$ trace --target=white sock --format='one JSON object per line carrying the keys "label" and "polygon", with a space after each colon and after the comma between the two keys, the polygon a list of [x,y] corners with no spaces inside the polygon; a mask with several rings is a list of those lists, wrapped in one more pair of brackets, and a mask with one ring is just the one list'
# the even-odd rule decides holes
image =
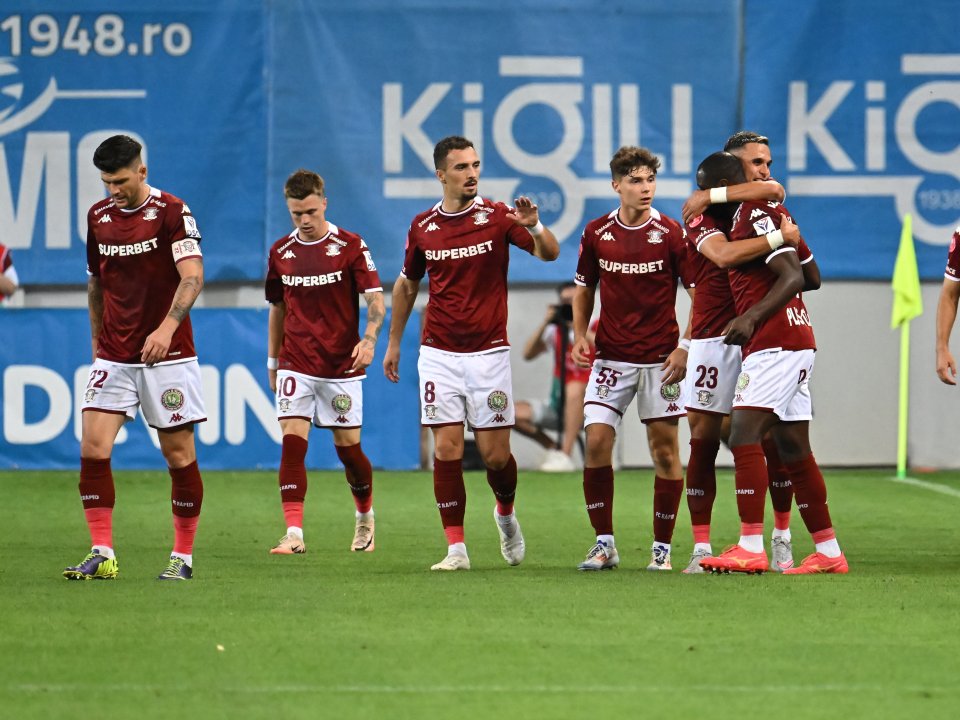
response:
{"label": "white sock", "polygon": [[466,547],[464,542],[459,542],[448,545],[448,555],[452,554],[456,554],[464,556],[467,556],[467,552]]}
{"label": "white sock", "polygon": [[614,537],[611,533],[610,535],[597,535],[597,541],[603,544],[609,548],[615,548],[615,542]]}
{"label": "white sock", "polygon": [[671,544],[667,543],[659,542],[655,541],[652,546],[652,549],[657,549],[655,548],[662,547],[669,554],[671,550]]}
{"label": "white sock", "polygon": [[704,551],[712,555],[712,547],[710,543],[703,543],[697,542],[699,543],[695,543],[694,550],[695,553],[700,551]]}
{"label": "white sock", "polygon": [[362,513],[356,510],[355,515],[356,519],[361,520],[359,519],[368,520],[374,518],[374,511],[372,506],[369,511],[365,513]]}
{"label": "white sock", "polygon": [[98,554],[107,558],[111,559],[115,558],[115,554],[113,548],[104,546],[95,546],[91,548],[91,552]]}
{"label": "white sock", "polygon": [[772,538],[776,538],[781,537],[790,542],[792,538],[790,529],[788,528],[783,530],[775,528],[772,533]]}
{"label": "white sock", "polygon": [[743,536],[741,534],[738,544],[747,551],[755,553],[759,553],[764,551],[763,536],[759,535]]}
{"label": "white sock", "polygon": [[187,566],[192,568],[192,554],[188,554],[173,552],[171,552],[171,558],[179,558],[183,560]]}
{"label": "white sock", "polygon": [[303,531],[301,527],[291,526],[287,528],[286,535],[295,535],[298,539],[303,540]]}
{"label": "white sock", "polygon": [[498,509],[495,511],[497,522],[503,525],[512,523],[515,518],[515,514],[516,513],[512,512],[508,515],[501,515]]}
{"label": "white sock", "polygon": [[837,541],[835,538],[824,542],[815,544],[815,550],[829,558],[836,558],[840,556],[841,552]]}

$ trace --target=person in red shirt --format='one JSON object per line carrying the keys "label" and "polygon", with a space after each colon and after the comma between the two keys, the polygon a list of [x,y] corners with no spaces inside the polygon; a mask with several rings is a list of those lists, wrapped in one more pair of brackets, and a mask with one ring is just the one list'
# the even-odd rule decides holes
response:
{"label": "person in red shirt", "polygon": [[6,299],[12,296],[19,287],[19,279],[13,263],[12,254],[6,246],[0,243],[0,305]]}
{"label": "person in red shirt", "polygon": [[584,403],[587,448],[583,484],[588,514],[597,538],[578,570],[601,570],[616,567],[620,562],[614,539],[612,514],[614,478],[612,456],[617,427],[630,402],[636,397],[638,413],[645,426],[655,472],[653,534],[650,570],[672,570],[670,555],[672,537],[683,488],[683,476],[678,445],[678,418],[685,415],[682,384],[686,371],[689,328],[681,342],[675,309],[678,280],[690,288],[683,227],[653,207],[659,160],[646,148],[621,147],[610,162],[613,187],[622,200],[619,208],[588,223],[583,231],[575,282],[573,359],[582,367],[590,367],[590,345],[586,336],[599,284],[601,305],[594,360]]}
{"label": "person in red shirt", "polygon": [[115,495],[110,456],[121,425],[135,418],[139,407],[148,423],[157,430],[160,448],[171,473],[174,544],[168,565],[158,578],[162,580],[191,580],[193,573],[193,547],[203,496],[203,485],[196,458],[194,424],[206,420],[201,391],[200,370],[194,347],[189,312],[204,285],[199,228],[189,208],[181,199],[147,185],[147,166],[141,161],[141,144],[128,136],[119,135],[106,139],[94,152],[93,161],[110,196],[92,206],[87,215],[88,302],[92,337],[93,363],[83,402],[79,491],[94,547],[78,565],[66,568],[63,575],[72,580],[116,578],[119,569],[112,540],[112,517]]}
{"label": "person in red shirt", "polygon": [[436,176],[443,188],[443,200],[413,219],[408,234],[403,268],[393,288],[389,341],[383,364],[386,377],[396,383],[399,379],[400,342],[425,273],[429,275],[429,290],[418,365],[421,401],[421,423],[433,431],[435,451],[434,492],[448,544],[447,555],[430,569],[448,571],[470,569],[464,536],[465,487],[463,479],[464,421],[474,429],[478,451],[487,469],[487,480],[496,498],[494,513],[503,557],[510,566],[521,563],[525,555],[525,542],[513,508],[517,482],[517,465],[510,448],[510,434],[515,418],[507,332],[507,276],[511,244],[543,260],[552,262],[560,253],[555,235],[540,222],[537,207],[527,197],[516,198],[514,208],[479,197],[480,158],[470,140],[453,135],[438,142],[434,150]]}
{"label": "person in red shirt", "polygon": [[938,302],[936,321],[936,369],[938,377],[944,384],[957,385],[957,370],[956,363],[949,347],[949,341],[952,329],[956,319],[958,303],[960,299],[960,226],[953,233],[948,253],[948,259],[944,274],[944,279]]}
{"label": "person in red shirt", "polygon": [[[305,460],[311,421],[318,427],[330,428],[356,507],[355,530],[351,551],[374,551],[373,473],[371,463],[360,446],[365,368],[370,364],[385,315],[381,283],[371,254],[363,238],[326,220],[327,201],[322,177],[313,172],[300,169],[288,178],[283,191],[295,230],[276,241],[269,251],[265,293],[270,306],[267,362],[270,385],[276,396],[278,417],[283,435],[279,479],[282,505],[287,531],[270,553],[277,554],[300,554],[306,551],[303,535],[303,514],[307,483]],[[360,293],[364,296],[368,308],[366,329],[362,338],[358,335]]]}
{"label": "person in red shirt", "polygon": [[[811,320],[799,293],[806,284],[796,248],[783,244],[764,256],[728,270],[737,315],[724,330],[725,343],[742,347],[742,368],[736,384],[731,421],[730,445],[735,461],[735,480],[741,531],[739,542],[718,556],[701,559],[700,567],[715,572],[763,573],[770,565],[763,546],[763,514],[768,480],[766,462],[760,440],[770,431],[794,491],[800,514],[815,543],[815,551],[796,566],[785,569],[783,574],[848,573],[848,564],[838,544],[827,505],[825,483],[809,444],[809,421],[813,418],[809,386],[816,348]],[[743,202],[733,216],[729,238],[733,244],[763,236],[776,238],[789,211],[778,203]]]}
{"label": "person in red shirt", "polygon": [[[583,402],[590,371],[575,364],[572,358],[572,303],[576,286],[574,282],[567,282],[558,287],[559,304],[549,306],[543,321],[528,339],[523,350],[524,359],[530,361],[547,352],[553,353],[553,375],[550,398],[541,400],[517,400],[516,405],[516,422],[514,430],[538,443],[548,451],[539,470],[551,472],[573,471],[576,467],[572,458],[573,447],[580,436],[583,424]],[[557,430],[561,433],[557,442],[543,430]],[[595,321],[588,332],[588,339],[593,343],[596,327]]]}

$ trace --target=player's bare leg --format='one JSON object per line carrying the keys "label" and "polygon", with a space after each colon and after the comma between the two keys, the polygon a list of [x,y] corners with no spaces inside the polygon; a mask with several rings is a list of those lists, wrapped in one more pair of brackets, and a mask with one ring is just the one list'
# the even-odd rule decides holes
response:
{"label": "player's bare leg", "polygon": [[827,489],[822,475],[810,448],[809,435],[809,421],[780,423],[773,432],[786,471],[794,488],[797,504],[802,518],[815,543],[815,552],[803,560],[800,565],[785,570],[783,574],[848,573],[848,564],[838,544],[827,504]]}
{"label": "player's bare leg", "polygon": [[741,522],[741,532],[739,541],[718,556],[701,560],[701,567],[716,572],[743,572],[760,574],[768,569],[768,561],[763,542],[763,520],[767,480],[766,463],[760,442],[762,438],[780,420],[773,412],[749,409],[735,408],[731,415],[730,447],[734,455],[737,504]]}
{"label": "player's bare leg", "polygon": [[614,475],[612,465],[613,450],[616,437],[616,429],[610,425],[596,422],[586,426],[586,454],[583,481],[584,496],[589,519],[596,535],[596,541],[589,551],[584,561],[579,564],[578,569],[587,571],[613,569],[619,565],[619,556],[616,550],[612,519],[614,486]]}
{"label": "player's bare leg", "polygon": [[525,401],[518,401],[515,405],[515,422],[513,430],[524,436],[529,438],[547,450],[556,450],[559,446],[552,438],[541,430],[533,421],[533,410],[531,404]]}
{"label": "player's bare leg", "polygon": [[578,381],[571,381],[566,384],[564,411],[564,431],[561,449],[564,454],[572,458],[573,448],[577,441],[583,428],[584,415],[583,406],[587,383]]}
{"label": "player's bare leg", "polygon": [[687,568],[683,570],[683,574],[700,574],[704,572],[700,565],[701,560],[713,555],[712,545],[710,539],[710,526],[712,518],[712,509],[716,495],[716,459],[720,444],[723,420],[729,416],[688,410],[688,421],[691,435],[690,446],[691,447],[686,479],[687,491],[687,502],[694,540],[694,548]]}
{"label": "player's bare leg", "polygon": [[285,418],[280,420],[282,443],[280,466],[278,476],[282,507],[286,527],[286,531],[272,550],[270,554],[301,554],[306,552],[303,529],[304,507],[308,481],[305,462],[311,425],[310,421],[302,418]]}
{"label": "player's bare leg", "polygon": [[487,470],[487,480],[496,498],[494,516],[500,540],[501,553],[508,565],[519,565],[525,557],[525,541],[514,511],[514,505],[517,483],[517,464],[510,447],[510,429],[497,428],[495,429],[476,429],[475,436],[478,450]]}
{"label": "player's bare leg", "polygon": [[91,539],[91,550],[78,565],[66,568],[63,573],[65,578],[74,580],[95,579],[114,579],[118,573],[118,566],[113,547],[112,528],[112,516],[115,503],[115,490],[110,460],[116,437],[127,416],[120,414],[87,410],[82,415],[81,457],[79,490]]}
{"label": "player's bare leg", "polygon": [[333,429],[334,445],[339,458],[344,466],[346,478],[355,502],[355,531],[351,546],[351,551],[364,552],[372,552],[375,547],[375,529],[373,505],[373,475],[371,463],[362,450],[360,442],[361,428]]}
{"label": "player's bare leg", "polygon": [[466,500],[466,494],[463,476],[462,462],[464,450],[463,424],[456,424],[432,427],[434,438],[434,492],[448,544],[448,552],[444,559],[430,567],[432,570],[450,571],[455,570],[470,570],[470,564],[464,540],[464,520]]}
{"label": "player's bare leg", "polygon": [[671,543],[677,515],[683,492],[683,474],[678,445],[678,418],[668,418],[651,421],[646,424],[648,444],[655,471],[653,510],[653,522],[654,538],[648,570],[671,570]]}
{"label": "player's bare leg", "polygon": [[192,552],[203,499],[203,485],[197,462],[194,435],[194,426],[190,425],[158,431],[161,452],[166,460],[172,483],[171,503],[173,512],[174,542],[168,566],[157,578],[163,580],[192,580]]}

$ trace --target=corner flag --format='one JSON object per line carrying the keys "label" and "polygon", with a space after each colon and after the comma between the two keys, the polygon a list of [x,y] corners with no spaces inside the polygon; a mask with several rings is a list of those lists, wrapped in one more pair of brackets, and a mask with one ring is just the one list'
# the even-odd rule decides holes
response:
{"label": "corner flag", "polygon": [[922,297],[916,255],[912,235],[912,218],[909,213],[904,216],[899,248],[896,258],[892,281],[892,287],[894,295],[891,319],[891,329],[900,328],[901,333],[897,453],[897,477],[901,479],[906,478],[908,427],[909,388],[910,321],[923,313]]}
{"label": "corner flag", "polygon": [[905,214],[903,222],[901,236],[892,279],[892,287],[894,295],[891,322],[891,328],[895,329],[914,318],[922,314],[923,310],[921,291],[918,268],[914,244],[912,236],[912,218],[910,214]]}

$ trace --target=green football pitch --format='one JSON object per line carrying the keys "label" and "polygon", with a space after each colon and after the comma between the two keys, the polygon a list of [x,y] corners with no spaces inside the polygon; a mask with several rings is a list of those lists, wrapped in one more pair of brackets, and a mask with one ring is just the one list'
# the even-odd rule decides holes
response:
{"label": "green football pitch", "polygon": [[[7,718],[574,718],[954,718],[960,716],[960,474],[934,473],[912,485],[893,482],[885,471],[827,472],[832,514],[852,570],[847,576],[687,576],[680,574],[692,545],[686,510],[682,507],[674,544],[674,573],[648,573],[652,480],[648,471],[621,471],[617,477],[615,519],[622,566],[611,573],[579,573],[574,569],[592,543],[578,475],[521,474],[517,508],[527,541],[527,560],[510,568],[500,558],[489,490],[481,473],[469,473],[466,529],[473,570],[438,574],[427,569],[446,553],[428,473],[376,473],[377,551],[350,554],[354,509],[342,474],[312,472],[306,514],[306,556],[270,556],[267,551],[284,530],[273,473],[205,473],[206,496],[195,555],[195,579],[188,583],[157,583],[170,547],[169,480],[165,473],[118,471],[115,534],[121,576],[115,581],[67,582],[61,569],[80,560],[90,545],[72,473],[0,472],[6,515],[1,528],[5,554],[0,569],[0,716]],[[731,473],[722,473],[714,521],[716,551],[737,538]],[[796,512],[793,549],[798,560],[813,549]]]}

